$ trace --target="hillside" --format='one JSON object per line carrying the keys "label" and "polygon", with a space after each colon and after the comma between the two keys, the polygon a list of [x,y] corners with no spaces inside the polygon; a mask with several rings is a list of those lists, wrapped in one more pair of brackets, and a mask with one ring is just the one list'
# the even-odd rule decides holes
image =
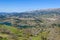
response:
{"label": "hillside", "polygon": [[60,8],[55,8],[53,9],[47,9],[37,10],[25,12],[18,13],[16,12],[10,13],[0,12],[0,40],[60,40]]}

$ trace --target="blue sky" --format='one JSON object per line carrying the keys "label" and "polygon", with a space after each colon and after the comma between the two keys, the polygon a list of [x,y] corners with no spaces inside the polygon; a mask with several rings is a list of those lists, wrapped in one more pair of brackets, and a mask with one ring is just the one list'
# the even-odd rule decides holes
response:
{"label": "blue sky", "polygon": [[60,0],[0,0],[0,12],[20,12],[27,11],[40,9],[49,8],[60,8]]}

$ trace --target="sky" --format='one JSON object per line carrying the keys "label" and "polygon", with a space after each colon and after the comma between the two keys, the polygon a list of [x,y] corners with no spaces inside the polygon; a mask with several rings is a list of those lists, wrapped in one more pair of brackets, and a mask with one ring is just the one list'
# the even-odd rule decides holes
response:
{"label": "sky", "polygon": [[0,0],[0,12],[21,12],[34,10],[44,9],[51,8],[60,8],[60,0]]}

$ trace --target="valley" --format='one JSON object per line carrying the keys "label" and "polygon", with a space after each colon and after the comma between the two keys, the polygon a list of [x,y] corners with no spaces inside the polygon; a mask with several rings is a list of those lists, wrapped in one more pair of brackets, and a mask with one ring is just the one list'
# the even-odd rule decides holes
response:
{"label": "valley", "polygon": [[0,40],[60,40],[60,8],[55,8],[57,9],[50,9],[38,10],[26,12],[16,13],[17,12],[10,13],[0,12]]}

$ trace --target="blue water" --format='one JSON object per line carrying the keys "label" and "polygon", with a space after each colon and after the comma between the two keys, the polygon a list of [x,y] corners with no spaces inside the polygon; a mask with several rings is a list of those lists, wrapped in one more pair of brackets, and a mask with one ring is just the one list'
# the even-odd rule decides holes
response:
{"label": "blue water", "polygon": [[[23,25],[25,26],[21,25],[17,25],[17,28],[29,28],[30,27],[31,29],[32,26]],[[13,25],[9,22],[0,22],[0,24],[5,25],[11,26]]]}
{"label": "blue water", "polygon": [[0,22],[0,24],[2,24],[10,26],[13,25],[9,22]]}

